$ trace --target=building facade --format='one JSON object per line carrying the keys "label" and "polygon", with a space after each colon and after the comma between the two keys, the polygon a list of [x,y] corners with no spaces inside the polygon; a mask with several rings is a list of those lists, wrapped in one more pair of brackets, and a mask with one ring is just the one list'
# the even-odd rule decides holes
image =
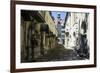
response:
{"label": "building facade", "polygon": [[21,10],[21,29],[20,27],[21,31],[21,62],[24,62],[35,61],[35,57],[36,59],[39,55],[40,56],[44,55],[47,51],[48,49],[53,48],[54,48],[57,42],[57,37],[58,33],[56,29],[51,15],[49,11],[35,11]]}
{"label": "building facade", "polygon": [[80,47],[81,39],[82,39],[81,35],[84,36],[82,35],[86,36],[88,46],[89,44],[89,40],[90,42],[89,37],[89,14],[87,13],[82,13],[72,12],[70,13],[69,11],[66,22],[65,23],[65,35],[66,33],[65,41],[65,45],[64,46],[68,49],[75,49],[76,46],[78,50]]}

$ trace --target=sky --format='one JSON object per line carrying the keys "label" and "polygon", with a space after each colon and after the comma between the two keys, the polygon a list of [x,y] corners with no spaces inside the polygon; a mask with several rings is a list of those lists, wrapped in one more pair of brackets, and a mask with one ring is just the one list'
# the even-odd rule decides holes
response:
{"label": "sky", "polygon": [[55,11],[51,11],[51,13],[55,20],[57,20],[57,18],[58,12],[60,15],[62,20],[64,21],[66,16],[66,12],[61,12]]}

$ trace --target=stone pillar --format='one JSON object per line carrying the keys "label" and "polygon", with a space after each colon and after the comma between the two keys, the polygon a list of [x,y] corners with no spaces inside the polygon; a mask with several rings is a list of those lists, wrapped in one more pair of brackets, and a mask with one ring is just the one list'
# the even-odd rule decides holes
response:
{"label": "stone pillar", "polygon": [[45,41],[45,32],[42,31],[41,34],[41,55],[44,55],[44,51]]}

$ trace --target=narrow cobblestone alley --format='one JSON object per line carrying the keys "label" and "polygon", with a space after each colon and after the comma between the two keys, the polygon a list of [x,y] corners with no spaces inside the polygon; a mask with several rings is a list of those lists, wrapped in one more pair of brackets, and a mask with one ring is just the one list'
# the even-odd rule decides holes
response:
{"label": "narrow cobblestone alley", "polygon": [[45,62],[50,61],[65,61],[74,60],[78,60],[79,58],[77,55],[77,54],[74,50],[66,49],[61,45],[58,45],[56,48],[50,49],[46,52],[48,53],[43,56],[41,56],[35,60],[37,61],[35,62],[44,62],[47,61]]}
{"label": "narrow cobblestone alley", "polygon": [[[40,62],[57,61],[63,61],[80,60],[89,59],[89,40],[88,29],[86,29],[88,24],[88,18],[89,14],[87,13],[77,13],[71,12],[47,11],[35,11],[25,10],[21,10],[21,62]],[[83,19],[84,16],[84,21]],[[76,19],[77,17],[77,21]]]}

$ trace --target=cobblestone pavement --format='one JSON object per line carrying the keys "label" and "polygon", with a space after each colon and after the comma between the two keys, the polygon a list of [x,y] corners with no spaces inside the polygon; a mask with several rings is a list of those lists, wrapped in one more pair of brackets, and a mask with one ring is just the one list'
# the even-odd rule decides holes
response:
{"label": "cobblestone pavement", "polygon": [[45,56],[40,56],[40,57],[35,60],[41,62],[54,61],[63,61],[76,60],[80,60],[80,58],[77,53],[73,50],[67,49],[66,49],[62,46],[60,45],[55,48],[51,49],[48,50],[47,54],[43,55]]}

